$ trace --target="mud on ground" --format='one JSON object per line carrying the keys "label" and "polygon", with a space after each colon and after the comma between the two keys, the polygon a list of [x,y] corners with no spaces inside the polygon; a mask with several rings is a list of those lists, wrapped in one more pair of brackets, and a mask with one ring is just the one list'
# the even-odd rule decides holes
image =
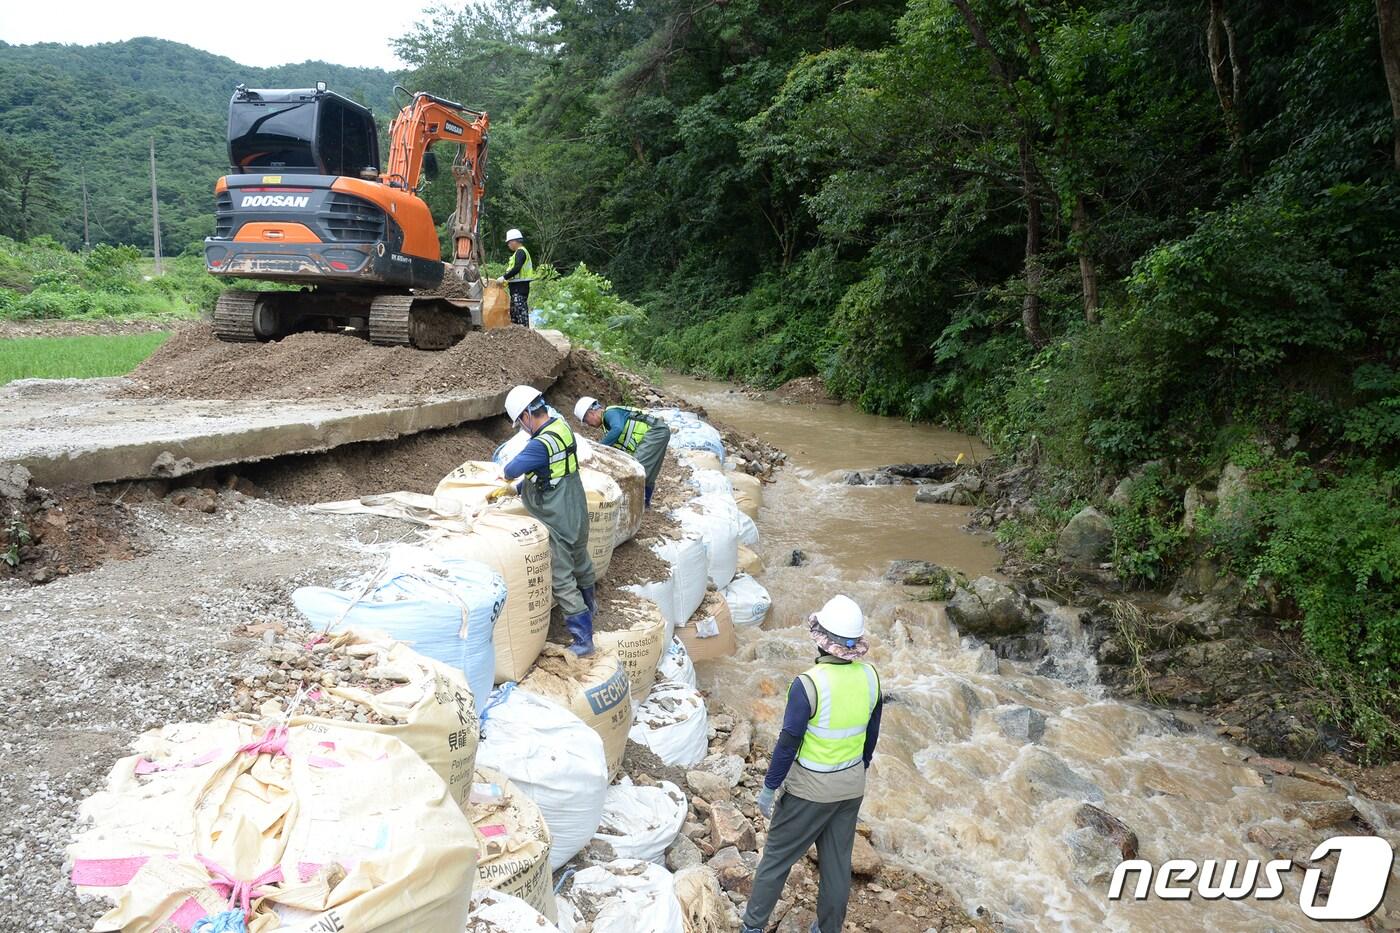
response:
{"label": "mud on ground", "polygon": [[37,584],[46,583],[60,576],[91,570],[108,560],[128,560],[141,551],[134,533],[135,518],[122,502],[83,486],[67,486],[52,491],[29,484],[21,494],[13,496],[0,495],[0,581],[14,580]]}

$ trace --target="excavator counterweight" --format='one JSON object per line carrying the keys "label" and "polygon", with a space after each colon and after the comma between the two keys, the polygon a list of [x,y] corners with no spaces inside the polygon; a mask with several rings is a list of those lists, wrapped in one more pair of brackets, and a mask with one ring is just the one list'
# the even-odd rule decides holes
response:
{"label": "excavator counterweight", "polygon": [[[228,143],[231,171],[215,184],[215,234],[205,240],[206,267],[211,274],[300,286],[295,290],[228,290],[218,298],[213,330],[220,339],[235,342],[267,341],[301,330],[326,330],[356,333],[378,344],[445,350],[482,322],[479,222],[484,191],[489,118],[486,114],[426,93],[417,92],[392,121],[386,170],[379,171],[378,133],[370,110],[324,88],[301,90],[255,90],[239,85],[230,102]],[[452,231],[454,262],[443,263],[436,225],[420,192],[436,161],[429,149],[438,142],[454,145],[453,175],[457,193]]]}

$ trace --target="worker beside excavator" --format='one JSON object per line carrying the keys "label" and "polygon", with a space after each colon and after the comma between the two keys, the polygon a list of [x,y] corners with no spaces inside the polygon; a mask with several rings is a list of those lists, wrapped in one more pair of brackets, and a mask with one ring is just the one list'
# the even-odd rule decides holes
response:
{"label": "worker beside excavator", "polygon": [[529,318],[528,299],[530,284],[534,277],[534,267],[531,255],[525,244],[522,232],[518,229],[512,228],[506,232],[507,247],[512,251],[512,262],[508,269],[497,281],[508,286],[510,301],[510,317],[513,324],[529,327]]}
{"label": "worker beside excavator", "polygon": [[531,386],[517,385],[506,395],[505,410],[514,425],[532,435],[518,455],[503,467],[506,484],[492,491],[487,498],[493,502],[519,493],[527,511],[548,528],[551,554],[553,596],[564,615],[565,626],[574,640],[568,649],[580,657],[593,654],[593,615],[596,609],[595,594],[596,577],[588,549],[589,519],[587,501],[579,470],[575,436],[563,418],[553,416],[540,392]]}
{"label": "worker beside excavator", "polygon": [[645,505],[649,506],[670,439],[670,429],[664,421],[640,409],[619,405],[604,407],[595,397],[585,396],[577,401],[574,412],[578,420],[592,427],[605,427],[606,431],[601,443],[624,451],[632,455],[645,468]]}

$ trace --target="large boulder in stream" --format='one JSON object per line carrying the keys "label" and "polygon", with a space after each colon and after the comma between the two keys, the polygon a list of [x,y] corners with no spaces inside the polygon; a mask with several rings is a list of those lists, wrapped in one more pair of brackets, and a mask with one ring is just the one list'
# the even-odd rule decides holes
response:
{"label": "large boulder in stream", "polygon": [[1086,507],[1070,519],[1059,535],[1057,542],[1057,551],[1062,558],[1078,565],[1091,565],[1101,563],[1110,557],[1113,544],[1113,531],[1109,518],[1093,507]]}
{"label": "large boulder in stream", "polygon": [[983,638],[1019,634],[1032,626],[1033,610],[1028,600],[1013,588],[988,576],[982,576],[966,585],[958,587],[946,608],[947,617],[964,634],[972,634]]}

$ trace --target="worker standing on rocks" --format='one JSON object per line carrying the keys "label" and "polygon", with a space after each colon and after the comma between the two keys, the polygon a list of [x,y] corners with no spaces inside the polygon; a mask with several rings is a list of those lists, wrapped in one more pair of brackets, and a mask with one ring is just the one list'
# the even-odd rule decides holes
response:
{"label": "worker standing on rocks", "polygon": [[513,424],[532,435],[520,453],[503,468],[507,484],[491,492],[487,498],[493,502],[518,493],[513,481],[523,477],[518,491],[528,512],[549,529],[553,596],[565,617],[564,622],[574,641],[568,650],[582,657],[593,653],[593,614],[595,610],[595,573],[588,549],[589,521],[587,499],[579,472],[575,436],[563,418],[552,416],[540,391],[521,384],[509,391],[504,407]]}
{"label": "worker standing on rocks", "polygon": [[792,681],[782,727],[757,804],[771,823],[743,921],[743,933],[763,933],[791,869],[815,841],[819,858],[819,888],[816,918],[810,933],[839,933],[844,923],[851,884],[852,855],[858,814],[864,793],[866,776],[878,738],[882,704],[879,675],[873,666],[860,660],[868,651],[863,612],[851,598],[838,594],[808,619],[809,632],[820,651],[815,665]]}
{"label": "worker standing on rocks", "polygon": [[511,228],[506,233],[507,245],[513,254],[511,264],[502,276],[497,279],[498,283],[508,285],[510,304],[510,317],[513,324],[529,327],[528,294],[535,272],[531,255],[524,242],[523,235],[519,229]]}
{"label": "worker standing on rocks", "polygon": [[601,443],[624,451],[632,455],[645,469],[645,506],[649,506],[670,439],[670,430],[664,421],[640,409],[618,405],[603,407],[595,397],[585,396],[577,401],[574,411],[577,419],[592,427],[605,427],[606,431]]}

